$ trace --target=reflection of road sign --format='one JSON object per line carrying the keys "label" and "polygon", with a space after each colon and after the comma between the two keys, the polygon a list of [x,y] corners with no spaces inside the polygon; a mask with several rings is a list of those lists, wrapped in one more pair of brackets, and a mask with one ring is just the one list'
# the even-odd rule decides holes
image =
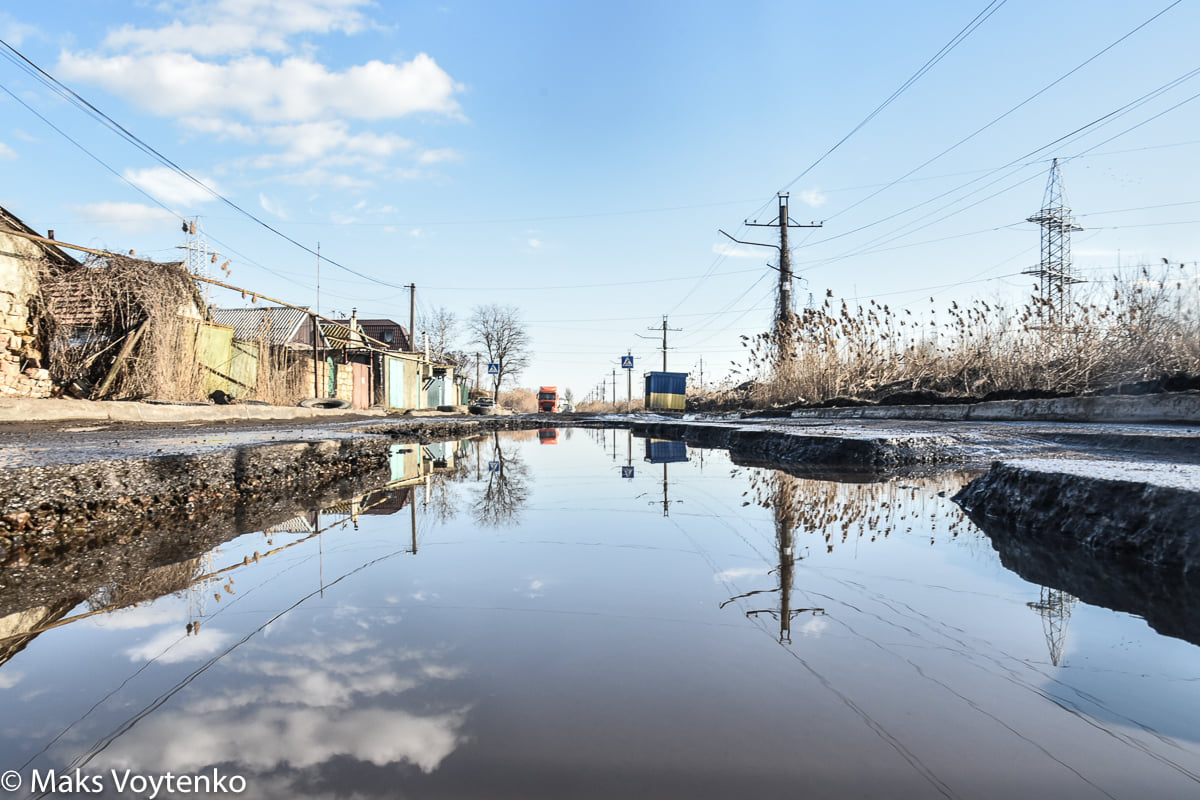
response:
{"label": "reflection of road sign", "polygon": [[631,466],[621,466],[621,477],[623,478],[634,479],[635,467]]}
{"label": "reflection of road sign", "polygon": [[632,355],[621,356],[621,367],[625,369],[634,369],[634,360]]}
{"label": "reflection of road sign", "polygon": [[499,367],[498,363],[489,363],[487,369],[487,373],[490,375],[499,375]]}
{"label": "reflection of road sign", "polygon": [[500,472],[501,463],[500,461],[489,461],[488,466],[489,472]]}

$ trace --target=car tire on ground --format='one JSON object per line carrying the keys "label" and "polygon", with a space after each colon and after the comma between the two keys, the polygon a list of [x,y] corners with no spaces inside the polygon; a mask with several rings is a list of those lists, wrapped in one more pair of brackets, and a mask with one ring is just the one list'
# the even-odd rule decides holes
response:
{"label": "car tire on ground", "polygon": [[352,404],[348,401],[338,398],[309,398],[299,402],[297,406],[305,408],[312,409],[337,410],[352,408]]}

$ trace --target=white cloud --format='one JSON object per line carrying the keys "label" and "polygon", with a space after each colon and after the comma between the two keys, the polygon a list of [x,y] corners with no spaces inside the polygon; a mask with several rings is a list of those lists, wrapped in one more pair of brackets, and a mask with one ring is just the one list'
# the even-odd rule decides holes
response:
{"label": "white cloud", "polygon": [[17,153],[9,146],[2,142],[0,142],[0,159],[17,159]]}
{"label": "white cloud", "polygon": [[714,575],[714,581],[722,583],[749,577],[765,576],[769,572],[765,568],[759,567],[740,567],[721,571]]}
{"label": "white cloud", "polygon": [[535,249],[541,248],[543,246],[543,242],[536,238],[531,238],[527,240],[528,247]]}
{"label": "white cloud", "polygon": [[825,205],[827,201],[827,197],[816,188],[802,191],[798,195],[800,200],[812,208],[817,208]]}
{"label": "white cloud", "polygon": [[213,2],[188,2],[178,9],[183,20],[176,19],[166,26],[153,29],[124,26],[108,34],[104,43],[109,49],[151,53],[170,51],[185,51],[210,56],[252,51],[287,52],[293,50],[286,40],[301,33],[326,34],[336,32],[353,35],[367,28],[369,24],[358,9],[371,4],[370,0],[217,0]]}
{"label": "white cloud", "polygon": [[800,629],[801,634],[806,637],[818,637],[828,628],[828,621],[823,617],[818,616],[812,618],[805,623]]}
{"label": "white cloud", "polygon": [[[183,623],[186,615],[183,608],[165,603],[155,603],[150,605],[129,607],[93,617],[89,621],[95,627],[107,629],[134,629],[154,626],[177,621],[180,631],[184,630]],[[170,219],[175,222],[173,214]]]}
{"label": "white cloud", "polygon": [[5,690],[13,687],[19,683],[25,674],[14,671],[4,671],[0,673],[0,690]]}
{"label": "white cloud", "polygon": [[330,186],[343,189],[360,190],[372,188],[373,183],[367,180],[351,176],[341,172],[336,172],[318,167],[299,172],[289,172],[279,178],[281,182],[302,186]]}
{"label": "white cloud", "polygon": [[418,159],[420,164],[432,164],[451,161],[457,161],[461,160],[461,155],[455,150],[451,148],[441,148],[423,151]]}
{"label": "white cloud", "polygon": [[21,46],[26,38],[38,34],[38,30],[34,27],[17,21],[7,13],[0,13],[0,37],[15,47]]}
{"label": "white cloud", "polygon": [[126,655],[134,662],[156,660],[160,663],[167,664],[202,659],[224,650],[232,640],[231,634],[212,628],[205,628],[201,634],[189,637],[176,628],[162,630],[148,640],[126,650]]}
{"label": "white cloud", "polygon": [[260,205],[264,210],[273,215],[282,219],[287,219],[288,215],[281,205],[274,202],[264,194],[260,192],[259,197]]}
{"label": "white cloud", "polygon": [[95,224],[112,224],[123,233],[146,233],[162,229],[167,224],[173,229],[178,229],[179,217],[172,213],[159,207],[127,202],[103,202],[73,207],[83,221]]}
{"label": "white cloud", "polygon": [[350,757],[379,766],[409,762],[429,774],[461,743],[459,732],[465,720],[465,710],[420,716],[405,711],[374,708],[343,711],[267,706],[244,713],[209,714],[198,718],[188,713],[176,712],[155,715],[127,734],[103,755],[104,765],[118,769],[149,770],[165,766],[175,772],[194,772],[227,762],[245,769],[269,771],[285,765],[295,769],[310,768],[337,757]]}
{"label": "white cloud", "polygon": [[218,192],[217,186],[210,180],[198,177],[201,186],[166,167],[153,167],[144,169],[124,171],[123,177],[139,188],[168,205],[184,207],[211,201],[215,199],[212,193],[203,187],[207,187],[213,192]]}
{"label": "white cloud", "polygon": [[103,56],[63,52],[57,69],[64,78],[101,86],[149,111],[163,116],[233,112],[262,121],[297,122],[341,117],[372,120],[391,119],[422,111],[459,116],[459,107],[454,95],[460,88],[431,56],[423,53],[400,65],[374,60],[335,73],[307,57],[293,56],[277,64],[264,57],[247,55],[227,63],[204,62],[188,53],[172,52],[151,54]]}
{"label": "white cloud", "polygon": [[758,252],[755,248],[720,242],[713,244],[712,251],[716,254],[732,258],[762,258],[766,253]]}

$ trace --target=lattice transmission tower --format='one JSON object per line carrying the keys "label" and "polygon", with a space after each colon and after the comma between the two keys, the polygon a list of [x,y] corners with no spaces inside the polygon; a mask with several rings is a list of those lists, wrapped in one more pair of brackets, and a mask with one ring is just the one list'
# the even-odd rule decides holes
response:
{"label": "lattice transmission tower", "polygon": [[1026,220],[1041,225],[1041,260],[1038,266],[1023,272],[1038,276],[1039,317],[1043,325],[1063,327],[1070,313],[1072,286],[1083,281],[1073,274],[1071,252],[1071,232],[1083,230],[1074,220],[1066,201],[1061,170],[1057,157],[1052,163],[1041,210]]}
{"label": "lattice transmission tower", "polygon": [[1037,612],[1042,618],[1044,631],[1051,661],[1054,666],[1060,666],[1065,648],[1068,627],[1070,622],[1072,610],[1078,601],[1073,595],[1063,591],[1042,586],[1039,602],[1028,602],[1027,606]]}

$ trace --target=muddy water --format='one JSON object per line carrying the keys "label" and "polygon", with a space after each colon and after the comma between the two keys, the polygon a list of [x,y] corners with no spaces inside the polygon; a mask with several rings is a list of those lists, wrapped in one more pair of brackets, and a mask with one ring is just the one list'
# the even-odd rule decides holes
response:
{"label": "muddy water", "polygon": [[1200,651],[1194,643],[1157,634],[1139,617],[1085,604],[1064,591],[1027,582],[1004,567],[989,541],[948,499],[968,477],[952,473],[880,483],[819,480],[736,466],[722,453],[636,439],[624,433],[562,429],[398,451],[390,487],[235,538],[212,552],[152,571],[138,586],[99,586],[88,600],[29,610],[0,619],[0,768],[13,797],[69,795],[61,781],[81,781],[114,797],[121,780],[145,790],[171,772],[177,796],[224,796],[240,786],[244,797],[729,798],[834,798],[1194,797],[1200,794]]}

